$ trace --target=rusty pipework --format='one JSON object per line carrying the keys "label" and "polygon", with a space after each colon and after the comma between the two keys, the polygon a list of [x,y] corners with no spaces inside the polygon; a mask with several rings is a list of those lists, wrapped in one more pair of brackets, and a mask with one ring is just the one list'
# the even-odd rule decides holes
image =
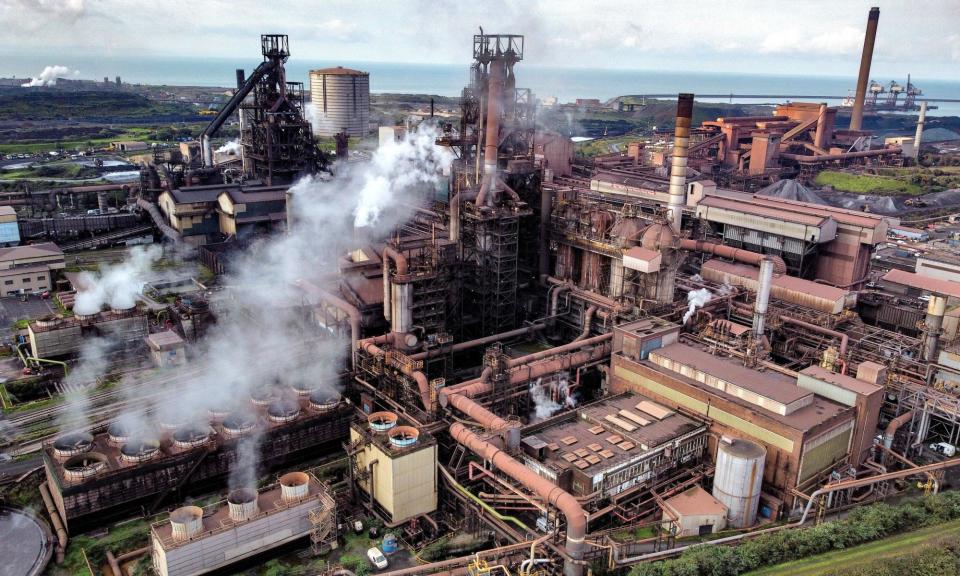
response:
{"label": "rusty pipework", "polygon": [[682,239],[680,243],[680,248],[686,250],[700,252],[730,259],[759,267],[764,258],[768,258],[772,260],[774,265],[773,272],[776,274],[786,274],[786,265],[782,258],[775,256],[770,256],[728,246],[717,243],[702,240]]}
{"label": "rusty pipework", "polygon": [[361,324],[361,315],[358,309],[354,306],[341,298],[309,281],[300,279],[294,282],[294,285],[309,295],[314,296],[345,313],[349,317],[351,328],[351,367],[356,368],[356,352],[357,346],[360,340]]}
{"label": "rusty pipework", "polygon": [[[448,348],[442,350],[444,352],[455,353],[505,340],[545,329],[547,325],[541,324],[531,324],[531,325],[505,332],[460,343],[454,344]],[[409,356],[414,360],[420,360],[425,359],[430,356],[430,352],[420,352]]]}
{"label": "rusty pipework", "polygon": [[894,146],[878,150],[870,150],[823,155],[810,155],[787,153],[781,153],[781,158],[797,161],[802,164],[812,164],[831,161],[836,161],[849,159],[880,156],[887,155],[897,155],[902,153],[902,148]]}
{"label": "rusty pipework", "polygon": [[[519,384],[568,368],[577,367],[600,359],[609,354],[611,347],[612,333],[607,333],[518,358],[507,360],[507,367],[512,368],[527,367],[527,370],[515,370],[510,374],[509,383],[513,385]],[[489,392],[491,388],[490,381],[494,372],[493,368],[488,367],[483,370],[480,377],[449,387],[443,388],[439,394],[441,406],[447,406],[450,396],[459,395],[471,398]],[[575,352],[562,358],[555,358],[569,352]]]}
{"label": "rusty pipework", "polygon": [[885,448],[892,449],[893,442],[896,433],[899,428],[911,420],[914,415],[914,411],[911,410],[903,414],[892,419],[884,431],[883,436],[883,444]]}
{"label": "rusty pipework", "polygon": [[857,131],[861,130],[864,104],[867,90],[880,12],[879,7],[872,7],[869,12],[857,84],[854,104],[848,129]]}
{"label": "rusty pipework", "polygon": [[679,232],[681,228],[682,212],[686,196],[686,173],[687,167],[690,130],[694,100],[694,95],[690,93],[682,93],[678,95],[675,127],[674,144],[671,163],[668,208],[668,216],[674,230]]}
{"label": "rusty pipework", "polygon": [[583,550],[587,527],[587,514],[575,497],[515,459],[507,453],[459,423],[453,423],[450,428],[450,434],[455,441],[490,463],[503,473],[517,481],[551,505],[555,506],[564,516],[567,522],[565,549],[567,557],[564,563],[564,576],[583,576]]}
{"label": "rusty pipework", "polygon": [[846,334],[821,326],[817,325],[789,316],[780,316],[780,319],[783,324],[791,324],[795,326],[801,327],[820,334],[840,339],[839,352],[839,356],[841,359],[845,358],[848,347],[849,338]]}
{"label": "rusty pipework", "polygon": [[506,69],[506,61],[502,58],[494,58],[489,65],[484,154],[484,169],[481,186],[475,201],[477,207],[493,203],[497,184],[500,122],[500,117],[502,106],[504,77]]}
{"label": "rusty pipework", "polygon": [[[429,381],[427,377],[423,372],[414,369],[408,364],[401,364],[392,362],[391,365],[396,368],[416,382],[419,394],[424,407],[428,411],[432,410],[432,406]],[[386,357],[386,353],[380,346],[384,344],[396,345],[401,336],[391,331],[391,333],[363,340],[359,342],[359,347],[363,349],[369,354],[376,356],[382,356]]]}
{"label": "rusty pipework", "polygon": [[597,306],[589,306],[584,314],[583,323],[583,329],[580,335],[575,338],[574,342],[578,342],[586,339],[589,335],[593,318],[597,310]]}

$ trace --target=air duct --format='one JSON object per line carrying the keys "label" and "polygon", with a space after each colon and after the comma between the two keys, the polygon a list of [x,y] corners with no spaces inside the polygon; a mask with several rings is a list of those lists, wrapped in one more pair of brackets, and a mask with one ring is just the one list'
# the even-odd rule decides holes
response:
{"label": "air duct", "polygon": [[764,258],[760,263],[759,284],[755,304],[753,320],[753,330],[755,338],[759,340],[764,336],[765,320],[768,307],[772,282],[774,264],[772,260],[768,258]]}
{"label": "air duct", "polygon": [[914,160],[918,159],[921,145],[926,113],[927,107],[927,102],[923,101],[921,104],[918,120],[915,136],[913,152],[912,156]]}
{"label": "air duct", "polygon": [[848,129],[859,131],[862,125],[863,110],[869,79],[870,70],[880,11],[878,7],[872,7],[869,12],[865,37],[862,54],[854,104]]}
{"label": "air duct", "polygon": [[694,98],[692,93],[680,93],[678,97],[674,144],[671,164],[668,209],[668,217],[675,231],[679,231],[681,226],[682,212],[686,196],[686,179],[687,159]]}
{"label": "air duct", "polygon": [[923,353],[923,359],[927,361],[934,361],[936,358],[940,335],[946,307],[946,298],[936,295],[931,295],[928,304],[925,322],[925,335]]}

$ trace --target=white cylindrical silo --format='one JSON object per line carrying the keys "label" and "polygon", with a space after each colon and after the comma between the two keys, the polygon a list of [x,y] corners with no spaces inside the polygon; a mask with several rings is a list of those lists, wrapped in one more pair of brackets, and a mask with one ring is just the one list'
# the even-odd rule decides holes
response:
{"label": "white cylindrical silo", "polygon": [[342,131],[346,131],[349,136],[364,137],[369,130],[370,106],[369,73],[342,67],[311,70],[309,75],[310,81],[311,106],[313,110],[313,131],[317,136],[331,137]]}
{"label": "white cylindrical silo", "polygon": [[748,440],[723,438],[718,445],[713,491],[713,496],[728,507],[728,527],[743,528],[751,526],[755,523],[761,490],[766,452],[764,447]]}

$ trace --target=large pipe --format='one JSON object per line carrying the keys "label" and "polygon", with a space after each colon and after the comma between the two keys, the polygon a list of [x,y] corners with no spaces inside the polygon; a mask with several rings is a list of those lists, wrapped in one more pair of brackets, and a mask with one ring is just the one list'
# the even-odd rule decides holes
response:
{"label": "large pipe", "polygon": [[671,164],[668,209],[668,217],[675,231],[681,230],[682,208],[685,204],[686,192],[686,175],[690,130],[694,99],[694,95],[690,93],[680,93],[678,96],[674,143]]}
{"label": "large pipe", "polygon": [[935,295],[931,295],[928,304],[925,322],[925,335],[923,353],[923,359],[927,361],[934,361],[936,357],[942,325],[944,319],[946,304],[946,297]]}
{"label": "large pipe", "polygon": [[539,258],[538,262],[539,274],[541,278],[549,275],[550,271],[549,265],[550,261],[549,245],[550,223],[552,210],[553,196],[553,188],[541,187],[540,195],[541,193],[539,232]]}
{"label": "large pipe", "polygon": [[772,283],[773,269],[774,265],[772,260],[768,258],[764,258],[761,262],[760,269],[758,290],[755,303],[753,322],[753,330],[755,338],[759,340],[764,336],[765,320],[768,307]]}
{"label": "large pipe", "polygon": [[[546,328],[545,324],[531,324],[531,325],[509,331],[455,344],[449,348],[443,350],[444,352],[455,353],[520,336]],[[423,360],[432,354],[429,352],[420,352],[409,356],[413,360]]]}
{"label": "large pipe", "polygon": [[891,449],[893,444],[894,438],[897,431],[900,427],[908,422],[912,419],[914,413],[912,410],[892,419],[886,428],[883,435],[883,444],[886,448]]}
{"label": "large pipe", "polygon": [[568,557],[564,562],[564,576],[580,576],[584,573],[582,564],[584,543],[587,527],[587,514],[575,497],[526,466],[493,444],[485,440],[459,423],[453,423],[450,428],[450,433],[454,440],[491,464],[503,473],[517,481],[536,494],[546,502],[556,507],[566,518],[566,540],[564,548]]}
{"label": "large pipe", "polygon": [[826,103],[821,103],[818,116],[814,140],[814,144],[818,149],[825,150],[826,144],[826,122],[828,110],[828,107]]}
{"label": "large pipe", "polygon": [[503,58],[494,58],[489,65],[488,90],[485,133],[484,160],[484,170],[481,186],[476,199],[476,205],[492,204],[497,180],[499,141],[500,116],[502,104],[504,78],[506,63]]}
{"label": "large pipe", "polygon": [[840,338],[839,353],[840,358],[845,358],[848,347],[848,337],[846,334],[788,316],[781,316],[780,319],[784,324],[791,324],[800,327],[828,336]]}
{"label": "large pipe", "polygon": [[[613,332],[582,339],[579,337],[570,343],[520,357],[507,359],[507,367],[512,368],[529,364],[533,362],[589,347],[595,345],[605,343],[613,339]],[[590,307],[594,310],[587,309],[589,317],[585,319],[586,328],[585,332],[589,334],[589,323],[592,319],[592,315],[596,312],[596,307]],[[582,332],[580,336],[585,336]]]}
{"label": "large pipe", "polygon": [[589,335],[593,318],[597,310],[597,306],[589,306],[585,312],[583,320],[583,326],[581,334],[575,338],[574,342],[579,342],[585,340]]}
{"label": "large pipe", "polygon": [[915,136],[913,152],[912,156],[914,160],[918,159],[921,145],[924,126],[927,107],[927,102],[923,101],[921,104],[918,120]]}
{"label": "large pipe", "polygon": [[848,159],[870,157],[898,154],[902,153],[902,148],[898,147],[891,147],[878,150],[869,150],[823,155],[811,155],[788,153],[781,153],[781,158],[796,161],[802,164],[807,164]]}
{"label": "large pipe", "polygon": [[700,240],[686,239],[682,239],[680,245],[681,249],[701,252],[726,258],[760,267],[761,262],[766,258],[770,259],[773,264],[773,272],[777,274],[786,274],[786,263],[778,256],[770,256],[728,246],[717,243]]}
{"label": "large pipe", "polygon": [[58,544],[56,552],[57,559],[57,563],[62,563],[64,560],[65,552],[68,542],[68,535],[57,510],[53,502],[47,483],[43,481],[39,488],[41,496],[55,531],[58,538]]}
{"label": "large pipe", "polygon": [[392,332],[408,332],[412,326],[412,311],[410,307],[412,303],[412,287],[408,284],[391,282],[389,262],[393,260],[396,270],[396,276],[402,277],[409,274],[409,264],[405,255],[389,246],[385,246],[382,253],[383,286],[384,292],[383,310],[385,319],[390,323]]}
{"label": "large pipe", "polygon": [[867,89],[880,11],[878,7],[872,7],[869,12],[866,31],[861,59],[854,104],[849,125],[850,130],[861,130],[864,104]]}
{"label": "large pipe", "polygon": [[[402,363],[397,363],[392,365],[415,381],[424,408],[428,411],[432,411],[432,405],[429,381],[426,375],[422,372],[413,368],[410,364]],[[386,356],[385,351],[379,346],[382,344],[390,344],[396,346],[401,335],[395,332],[367,339],[359,342],[358,346],[369,354],[376,356]]]}

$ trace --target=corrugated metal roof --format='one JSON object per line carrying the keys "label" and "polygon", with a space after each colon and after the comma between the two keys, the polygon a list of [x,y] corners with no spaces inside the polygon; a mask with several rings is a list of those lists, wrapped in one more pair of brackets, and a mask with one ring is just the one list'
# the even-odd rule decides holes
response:
{"label": "corrugated metal roof", "polygon": [[812,365],[799,372],[811,377],[837,386],[855,393],[869,396],[883,389],[882,387],[850,376],[836,373],[825,369],[817,365]]}
{"label": "corrugated metal roof", "polygon": [[682,343],[674,343],[650,353],[667,358],[681,365],[685,365],[765,397],[784,404],[790,404],[811,395],[811,392],[798,387],[792,379],[775,372],[759,372],[710,354],[704,351]]}
{"label": "corrugated metal roof", "polygon": [[840,208],[767,196],[754,195],[751,197],[753,203],[770,207],[781,211],[787,210],[800,212],[811,215],[829,216],[841,223],[848,224],[853,224],[869,228],[880,226],[887,217],[876,214],[872,214]]}
{"label": "corrugated metal roof", "polygon": [[693,486],[687,490],[666,500],[665,505],[671,509],[679,516],[710,515],[725,515],[728,508],[700,486]]}
{"label": "corrugated metal roof", "polygon": [[[786,275],[773,276],[772,287],[778,287],[783,289],[806,294],[834,302],[841,301],[847,297],[849,291],[824,284]],[[756,281],[759,277],[759,268],[752,266],[715,259],[711,259],[703,264],[702,268],[715,270],[729,274],[744,277]]]}
{"label": "corrugated metal roof", "polygon": [[339,66],[335,67],[331,67],[319,69],[315,69],[310,71],[311,74],[336,75],[365,76],[369,76],[368,72],[361,71],[354,69]]}
{"label": "corrugated metal roof", "polygon": [[883,281],[890,282],[945,296],[960,298],[960,283],[947,280],[942,280],[921,275],[897,269],[893,269],[882,277]]}
{"label": "corrugated metal roof", "polygon": [[759,216],[770,219],[795,223],[810,226],[822,226],[829,216],[811,214],[768,207],[754,202],[739,201],[717,196],[707,196],[700,202],[700,206],[704,206]]}

